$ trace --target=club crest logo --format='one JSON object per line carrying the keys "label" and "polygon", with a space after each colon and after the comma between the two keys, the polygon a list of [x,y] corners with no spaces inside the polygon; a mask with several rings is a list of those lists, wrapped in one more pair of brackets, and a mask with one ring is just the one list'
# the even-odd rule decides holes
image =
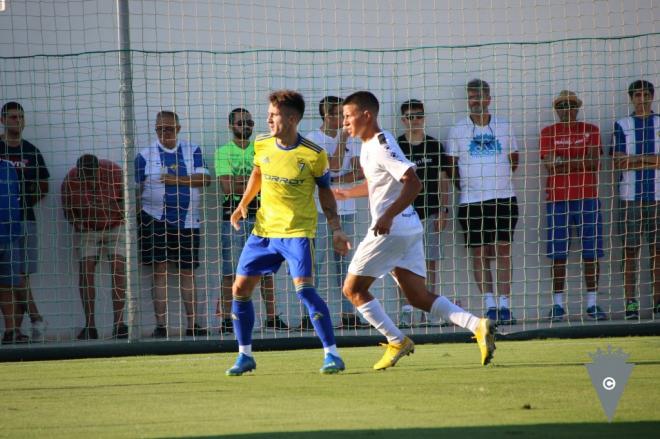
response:
{"label": "club crest logo", "polygon": [[592,363],[586,364],[593,386],[596,391],[609,422],[611,422],[617,407],[618,403],[627,383],[632,371],[634,364],[625,363],[630,355],[619,349],[615,351],[612,346],[608,346],[608,350],[606,352],[599,349],[593,353],[589,353],[593,361]]}

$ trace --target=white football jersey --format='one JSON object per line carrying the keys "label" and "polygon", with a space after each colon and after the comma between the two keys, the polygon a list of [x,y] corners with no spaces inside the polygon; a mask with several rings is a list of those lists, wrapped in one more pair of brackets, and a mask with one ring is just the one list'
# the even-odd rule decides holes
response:
{"label": "white football jersey", "polygon": [[[403,186],[400,180],[409,168],[413,168],[416,166],[406,158],[393,135],[386,131],[382,131],[361,145],[360,163],[368,183],[371,220],[370,230],[374,225],[376,221],[399,196]],[[422,224],[413,206],[409,206],[394,218],[390,234],[399,236],[410,235],[423,232]]]}

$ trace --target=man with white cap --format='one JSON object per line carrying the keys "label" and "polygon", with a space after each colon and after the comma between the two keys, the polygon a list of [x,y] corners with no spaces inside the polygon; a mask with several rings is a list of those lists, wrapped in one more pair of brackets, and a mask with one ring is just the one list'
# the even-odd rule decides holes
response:
{"label": "man with white cap", "polygon": [[586,316],[595,320],[606,320],[607,316],[597,304],[599,269],[598,259],[603,256],[602,222],[598,197],[598,179],[599,157],[601,153],[601,142],[599,129],[596,125],[576,120],[582,102],[573,91],[562,90],[552,103],[559,122],[542,129],[540,136],[540,145],[541,157],[548,174],[546,188],[547,202],[546,206],[547,256],[552,259],[553,305],[548,316],[551,321],[558,322],[563,320],[566,313],[564,305],[565,295],[566,266],[569,249],[570,227],[575,227],[582,241],[582,257],[586,289]]}

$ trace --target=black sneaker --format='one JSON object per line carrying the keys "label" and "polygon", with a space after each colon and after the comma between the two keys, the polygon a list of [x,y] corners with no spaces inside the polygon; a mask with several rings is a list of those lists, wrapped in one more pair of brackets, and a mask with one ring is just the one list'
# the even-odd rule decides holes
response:
{"label": "black sneaker", "polygon": [[128,327],[124,323],[120,323],[116,325],[115,325],[113,329],[113,338],[118,339],[127,339],[128,337]]}
{"label": "black sneaker", "polygon": [[197,324],[195,323],[193,328],[188,328],[186,331],[186,336],[206,336],[207,334],[207,330],[202,328]]}
{"label": "black sneaker", "polygon": [[639,303],[636,299],[632,299],[627,301],[626,305],[625,314],[625,318],[626,320],[631,319],[638,319],[639,317]]}
{"label": "black sneaker", "polygon": [[270,329],[288,331],[289,329],[288,325],[283,321],[279,315],[275,315],[274,317],[266,319],[264,325],[265,328]]}
{"label": "black sneaker", "polygon": [[369,329],[371,325],[360,320],[360,318],[355,314],[342,314],[342,329]]}
{"label": "black sneaker", "polygon": [[85,340],[98,339],[98,332],[96,328],[94,327],[84,327],[80,332],[77,337],[78,340]]}
{"label": "black sneaker", "polygon": [[12,344],[25,344],[30,342],[29,336],[24,335],[20,330],[5,331],[1,342],[3,345]]}
{"label": "black sneaker", "polygon": [[234,332],[233,324],[231,318],[226,318],[222,320],[219,331],[220,334],[230,334]]}
{"label": "black sneaker", "polygon": [[296,328],[297,330],[306,331],[314,331],[315,329],[312,323],[311,319],[308,315],[304,315],[302,319],[300,325]]}
{"label": "black sneaker", "polygon": [[156,326],[153,332],[152,333],[152,337],[155,338],[167,338],[168,334],[168,332],[167,327],[163,326]]}

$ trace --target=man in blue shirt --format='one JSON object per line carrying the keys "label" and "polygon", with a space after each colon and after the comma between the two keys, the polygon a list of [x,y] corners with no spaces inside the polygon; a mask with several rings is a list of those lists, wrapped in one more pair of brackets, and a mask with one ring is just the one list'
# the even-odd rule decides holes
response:
{"label": "man in blue shirt", "polygon": [[153,296],[156,319],[156,327],[152,335],[157,338],[167,338],[167,296],[168,262],[178,268],[180,292],[185,309],[187,322],[186,336],[201,336],[207,333],[195,323],[195,289],[193,269],[199,265],[200,221],[199,208],[202,188],[210,184],[211,180],[199,146],[177,138],[181,128],[177,114],[170,111],[160,111],[157,116],[155,128],[158,140],[139,152],[135,161],[135,177],[139,187],[138,199],[140,204],[139,244],[142,264],[153,265]]}
{"label": "man in blue shirt", "polygon": [[637,80],[630,84],[628,92],[634,111],[630,116],[620,119],[615,123],[613,160],[615,169],[621,172],[619,183],[620,205],[618,223],[618,233],[623,238],[624,286],[626,302],[626,319],[639,318],[639,303],[635,293],[637,262],[639,258],[642,236],[648,242],[652,268],[654,307],[656,313],[660,312],[660,223],[660,172],[660,117],[651,110],[655,92],[653,84],[644,80]]}

